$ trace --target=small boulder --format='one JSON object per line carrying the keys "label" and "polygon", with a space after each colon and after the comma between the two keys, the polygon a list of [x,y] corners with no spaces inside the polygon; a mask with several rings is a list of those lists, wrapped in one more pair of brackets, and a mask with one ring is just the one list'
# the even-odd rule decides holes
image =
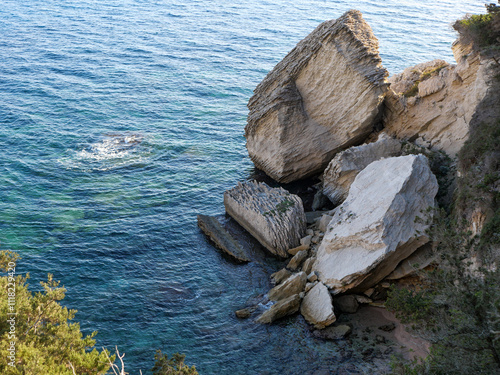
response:
{"label": "small boulder", "polygon": [[295,256],[298,252],[302,251],[307,250],[311,247],[308,245],[300,245],[296,247],[288,250],[287,253],[293,256]]}
{"label": "small boulder", "polygon": [[272,305],[270,309],[266,311],[261,315],[257,318],[256,322],[266,324],[270,324],[276,320],[295,313],[299,311],[301,300],[300,294],[296,294],[284,299],[279,301]]}
{"label": "small boulder", "polygon": [[306,259],[308,255],[308,251],[306,250],[302,250],[297,253],[290,261],[287,266],[288,269],[292,271],[296,271],[302,264],[305,259]]}
{"label": "small boulder", "polygon": [[248,307],[250,308],[246,308],[235,311],[235,315],[240,319],[247,319],[249,316],[250,318],[251,313],[255,311],[255,308],[253,307]]}
{"label": "small boulder", "polygon": [[330,222],[332,218],[332,216],[328,215],[323,215],[320,220],[318,226],[318,228],[321,232],[325,233],[328,225]]}
{"label": "small boulder", "polygon": [[293,274],[290,271],[285,268],[278,271],[276,272],[271,275],[271,278],[274,282],[277,285],[281,283]]}
{"label": "small boulder", "polygon": [[358,310],[359,306],[356,296],[352,295],[346,295],[334,298],[334,303],[335,309],[339,310],[338,311],[351,314],[356,312]]}
{"label": "small boulder", "polygon": [[269,300],[274,301],[285,299],[291,296],[291,295],[298,294],[304,290],[307,280],[307,275],[303,272],[299,272],[289,277],[282,283],[278,285],[273,288],[268,292],[268,296]]}
{"label": "small boulder", "polygon": [[300,239],[304,236],[306,228],[306,220],[301,198],[295,195],[291,194],[282,188],[271,188],[266,184],[253,181],[240,183],[234,188],[224,192],[224,204],[227,213],[249,232],[265,247],[272,253],[281,257],[288,257],[287,249],[297,247],[300,243]]}
{"label": "small boulder", "polygon": [[319,283],[311,289],[306,295],[302,303],[300,312],[309,323],[313,324],[315,328],[322,329],[332,324],[336,319],[332,302],[332,298],[326,286],[321,283]]}

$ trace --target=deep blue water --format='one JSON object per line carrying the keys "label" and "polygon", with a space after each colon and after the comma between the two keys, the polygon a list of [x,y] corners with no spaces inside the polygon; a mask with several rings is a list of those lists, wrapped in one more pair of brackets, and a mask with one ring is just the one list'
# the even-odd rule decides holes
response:
{"label": "deep blue water", "polygon": [[268,290],[267,274],[275,267],[272,261],[239,266],[226,261],[207,242],[196,227],[196,214],[223,214],[222,193],[252,173],[243,136],[248,101],[254,87],[281,58],[322,21],[338,17],[350,8],[360,9],[378,37],[384,64],[392,74],[417,63],[437,58],[453,61],[450,46],[455,36],[449,24],[466,13],[484,12],[483,2],[462,0],[380,1],[274,1],[86,0],[1,0],[0,15],[0,248],[19,251],[23,256],[18,269],[31,274],[33,286],[50,272],[68,288],[65,304],[79,311],[76,317],[85,333],[98,330],[97,347],[115,347],[126,353],[127,371],[133,374],[152,368],[154,350],[161,349],[166,353],[184,352],[203,374],[305,374],[320,368],[335,371],[357,368],[369,371],[359,358],[341,356],[339,344],[314,341],[296,318],[271,327],[236,320],[233,311],[244,306],[248,299]]}

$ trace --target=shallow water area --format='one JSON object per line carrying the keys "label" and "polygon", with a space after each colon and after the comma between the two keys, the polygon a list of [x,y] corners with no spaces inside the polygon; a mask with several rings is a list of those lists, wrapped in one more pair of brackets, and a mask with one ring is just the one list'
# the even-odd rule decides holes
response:
{"label": "shallow water area", "polygon": [[33,287],[50,272],[68,289],[64,304],[79,311],[75,317],[86,334],[98,329],[96,347],[118,348],[126,354],[127,372],[148,374],[156,348],[170,354],[178,351],[187,354],[187,363],[196,365],[201,374],[312,374],[319,370],[335,373],[370,373],[371,364],[341,343],[331,343],[313,338],[303,320],[293,317],[270,327],[236,319],[233,312],[269,289],[269,275],[280,266],[269,256],[243,266],[230,262],[211,246],[196,226],[196,214],[223,215],[222,193],[254,172],[247,155],[243,135],[247,112],[246,104],[255,87],[280,59],[323,20],[339,17],[351,7],[361,10],[379,40],[383,62],[392,74],[420,62],[440,57],[452,62],[451,43],[456,37],[448,24],[467,13],[485,12],[480,1],[298,1],[198,1],[160,0],[156,1],[24,0],[3,0],[0,13],[0,247],[21,252],[20,272],[30,272]]}

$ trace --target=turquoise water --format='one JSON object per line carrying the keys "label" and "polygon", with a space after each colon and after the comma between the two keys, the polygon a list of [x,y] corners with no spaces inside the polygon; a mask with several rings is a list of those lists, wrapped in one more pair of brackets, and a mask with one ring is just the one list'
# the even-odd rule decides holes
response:
{"label": "turquoise water", "polygon": [[292,47],[321,21],[337,17],[352,7],[361,10],[378,38],[384,64],[392,74],[420,62],[440,57],[452,62],[450,46],[455,37],[449,23],[466,13],[485,12],[481,1],[303,1],[261,0],[249,1],[103,0],[2,0],[0,12],[0,247],[19,251],[23,256],[18,269],[31,274],[33,286],[50,271],[68,290],[65,304],[79,311],[76,317],[85,333],[98,329],[97,346],[117,347],[126,354],[127,371],[148,373],[156,348],[168,353],[180,351],[204,374],[307,374],[322,368],[336,374],[366,369],[368,365],[344,345],[313,340],[299,319],[290,319],[271,327],[236,320],[232,311],[245,306],[247,300],[268,290],[268,274],[277,266],[271,259],[242,266],[229,263],[209,245],[196,227],[196,214],[223,214],[222,193],[252,172],[243,136],[248,100],[259,81]]}

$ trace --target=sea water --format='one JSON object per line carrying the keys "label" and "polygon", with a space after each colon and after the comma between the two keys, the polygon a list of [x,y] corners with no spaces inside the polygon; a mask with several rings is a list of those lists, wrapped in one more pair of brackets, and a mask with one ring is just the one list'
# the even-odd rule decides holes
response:
{"label": "sea water", "polygon": [[271,260],[241,265],[231,263],[212,247],[196,227],[196,214],[223,214],[222,193],[250,175],[253,169],[246,152],[243,134],[247,112],[246,104],[255,87],[279,60],[322,21],[338,17],[351,8],[360,9],[378,37],[384,66],[393,74],[415,64],[437,58],[453,61],[450,46],[456,36],[449,24],[466,13],[484,12],[483,2],[463,0],[378,1],[190,0],[1,0],[0,15],[0,248],[18,251],[23,257],[17,270],[30,273],[33,288],[50,273],[68,289],[64,304],[79,311],[75,317],[86,334],[98,329],[97,346],[124,351],[128,373],[149,373],[156,348],[170,354],[179,351],[204,374],[308,374],[320,369],[331,373],[370,372],[370,365],[345,344],[315,341],[298,317],[269,327],[235,319],[234,310],[244,307],[249,299],[268,291],[268,275],[278,266]]}

